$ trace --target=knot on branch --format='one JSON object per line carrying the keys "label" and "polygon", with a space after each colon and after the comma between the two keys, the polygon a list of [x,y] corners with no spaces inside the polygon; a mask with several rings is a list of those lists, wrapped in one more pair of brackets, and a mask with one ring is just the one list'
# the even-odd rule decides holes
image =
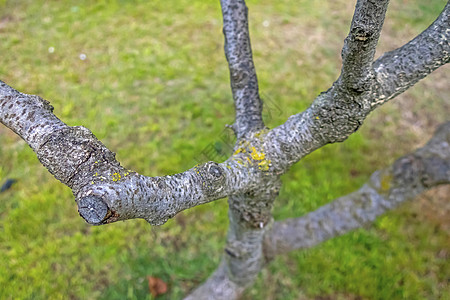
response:
{"label": "knot on branch", "polygon": [[354,40],[362,42],[368,42],[374,38],[377,33],[377,30],[371,26],[366,26],[360,25],[352,28],[350,33]]}
{"label": "knot on branch", "polygon": [[218,163],[210,161],[204,164],[195,167],[196,174],[201,177],[202,190],[209,196],[213,196],[219,194],[223,190],[225,183],[225,176],[224,171]]}
{"label": "knot on branch", "polygon": [[247,65],[243,64],[238,65],[230,66],[230,71],[231,81],[233,88],[236,88],[241,89],[245,87],[249,81],[251,77],[251,73],[250,69]]}
{"label": "knot on branch", "polygon": [[54,108],[50,103],[49,101],[42,98],[38,96],[34,95],[30,95],[27,97],[34,98],[38,101],[35,102],[39,104],[37,105],[51,112],[53,112]]}

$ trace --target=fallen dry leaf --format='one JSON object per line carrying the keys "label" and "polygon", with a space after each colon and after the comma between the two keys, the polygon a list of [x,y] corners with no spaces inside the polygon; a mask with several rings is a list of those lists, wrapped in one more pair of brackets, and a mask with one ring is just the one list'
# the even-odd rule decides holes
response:
{"label": "fallen dry leaf", "polygon": [[152,296],[155,297],[166,293],[168,289],[167,285],[164,281],[159,278],[151,276],[147,276],[149,288],[149,290]]}

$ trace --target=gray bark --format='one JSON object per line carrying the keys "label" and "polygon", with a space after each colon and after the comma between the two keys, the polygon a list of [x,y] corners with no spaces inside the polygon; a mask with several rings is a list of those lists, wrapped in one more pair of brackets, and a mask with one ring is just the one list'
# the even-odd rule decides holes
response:
{"label": "gray bark", "polygon": [[[266,175],[258,176],[260,179],[258,183],[264,185],[264,188],[254,187],[243,192],[229,195],[229,227],[226,246],[219,269],[209,278],[207,282],[198,288],[188,299],[199,299],[215,297],[219,299],[232,299],[238,297],[246,287],[252,283],[264,265],[263,240],[267,227],[272,221],[271,211],[281,185],[279,176],[269,171]],[[236,111],[236,121],[233,126],[238,140],[235,146],[236,154],[242,156],[235,162],[247,164],[253,160],[258,163],[258,173],[269,170],[270,162],[266,160],[264,151],[260,142],[249,144],[246,138],[254,138],[263,134],[264,124],[262,120],[262,103],[259,96],[258,85],[252,56],[248,26],[248,10],[244,1],[240,0],[221,0],[224,26],[225,46],[225,54],[229,64],[231,85]],[[224,282],[235,284],[222,286]],[[225,287],[232,288],[227,291]]]}
{"label": "gray bark", "polygon": [[70,127],[56,117],[49,102],[39,97],[20,93],[0,80],[0,121],[20,136],[28,143],[44,166],[59,180],[72,189],[81,216],[90,224],[99,225],[127,219],[142,218],[154,225],[161,225],[180,211],[228,196],[230,225],[223,259],[217,271],[191,295],[188,299],[236,299],[253,280],[264,265],[274,255],[295,249],[309,247],[324,240],[358,227],[399,203],[434,185],[448,182],[448,125],[423,149],[396,162],[392,168],[374,174],[370,182],[355,193],[344,197],[305,216],[296,219],[273,223],[271,210],[281,185],[279,177],[304,156],[329,143],[341,142],[358,129],[370,112],[402,92],[450,60],[449,29],[450,7],[448,3],[435,22],[411,42],[373,61],[375,50],[383,23],[388,1],[358,0],[349,33],[342,52],[343,64],[340,76],[327,91],[319,95],[304,112],[291,116],[285,123],[271,130],[265,128],[261,115],[262,107],[251,49],[248,28],[247,8],[243,0],[222,0],[226,57],[229,65],[231,86],[236,109],[236,120],[233,127],[238,137],[234,154],[223,163],[208,162],[178,174],[159,177],[147,177],[123,168],[115,158],[115,154],[104,146],[89,130],[83,127]]}
{"label": "gray bark", "polygon": [[264,250],[267,260],[271,260],[274,256],[297,249],[303,249],[312,247],[326,240],[343,234],[372,222],[380,215],[406,201],[413,199],[426,190],[438,185],[450,183],[450,121],[439,127],[432,139],[423,147],[410,154],[404,156],[400,158],[387,168],[374,172],[368,182],[358,190],[348,195],[339,198],[302,217],[275,222],[265,238]]}
{"label": "gray bark", "polygon": [[450,45],[449,41],[450,31],[450,2],[447,3],[439,17],[424,31],[412,40],[403,46],[395,50],[386,53],[376,60],[373,65],[378,85],[372,90],[373,96],[372,106],[380,105],[402,93],[414,84],[444,64],[450,62]]}
{"label": "gray bark", "polygon": [[389,0],[381,1],[358,1],[355,8],[355,12],[353,17],[349,34],[345,40],[342,52],[343,65],[341,75],[338,82],[344,94],[353,93],[359,94],[369,89],[373,85],[374,77],[374,71],[372,67],[373,59],[375,54],[378,41],[383,24]]}
{"label": "gray bark", "polygon": [[248,26],[248,10],[244,1],[236,0],[220,0],[223,17],[223,31],[225,38],[225,46],[224,44],[225,55],[229,65],[231,86],[235,105],[236,115],[236,121],[232,127],[239,139],[251,131],[257,131],[264,128],[264,124],[262,118],[262,103],[259,94],[257,77],[253,61]]}
{"label": "gray bark", "polygon": [[[352,90],[338,79],[329,90],[321,94],[315,99],[310,107],[303,112],[292,116],[283,124],[271,130],[266,137],[264,147],[270,155],[270,159],[278,172],[283,172],[293,164],[309,153],[329,143],[342,142],[360,127],[368,114],[378,106],[385,103],[410,87],[439,67],[449,62],[450,58],[450,4],[447,4],[435,22],[417,37],[407,44],[382,56],[373,63],[374,78],[364,92],[342,92],[342,89]],[[366,46],[359,44],[363,49]],[[352,40],[347,38],[347,43]],[[415,63],[411,63],[412,59]]]}

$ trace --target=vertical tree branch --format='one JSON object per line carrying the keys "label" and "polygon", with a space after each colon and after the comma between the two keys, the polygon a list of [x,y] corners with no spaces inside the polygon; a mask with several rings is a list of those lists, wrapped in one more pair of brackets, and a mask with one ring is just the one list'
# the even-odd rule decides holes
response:
{"label": "vertical tree branch", "polygon": [[264,237],[272,222],[272,218],[271,211],[273,203],[278,194],[281,184],[278,178],[270,178],[258,191],[237,195],[233,195],[229,197],[229,218],[230,222],[225,250],[219,268],[209,277],[207,281],[200,286],[190,295],[185,299],[204,299],[227,300],[238,299],[242,293],[255,279],[265,264],[263,248],[263,243]]}
{"label": "vertical tree branch", "polygon": [[244,287],[240,286],[236,283],[231,280],[228,268],[226,262],[223,257],[220,265],[208,279],[208,280],[194,290],[191,294],[184,298],[184,300],[203,300],[220,299],[229,300],[238,299],[245,289]]}
{"label": "vertical tree branch", "polygon": [[[36,152],[42,163],[60,180],[72,188],[77,198],[80,214],[92,225],[139,217],[159,226],[181,210],[229,195],[229,211],[230,225],[226,246],[221,265],[208,281],[193,292],[190,299],[236,299],[255,278],[264,265],[264,249],[266,256],[312,245],[357,227],[396,205],[400,201],[413,196],[432,185],[449,181],[448,139],[432,146],[440,151],[423,150],[399,160],[391,169],[373,176],[371,182],[360,190],[303,217],[275,224],[270,234],[266,234],[272,222],[271,209],[280,187],[279,176],[304,156],[328,143],[342,141],[357,129],[374,106],[402,92],[436,68],[449,61],[449,3],[438,19],[429,29],[407,45],[385,55],[373,64],[373,57],[388,4],[387,0],[358,0],[350,31],[342,51],[343,65],[340,77],[330,90],[320,95],[304,113],[290,117],[286,123],[270,131],[263,130],[262,107],[249,39],[247,8],[243,0],[221,0],[224,24],[225,52],[229,65],[231,86],[236,108],[236,121],[234,127],[239,141],[236,153],[221,165],[211,162],[171,176],[148,178],[125,169],[115,160],[114,154],[101,144],[88,130],[81,127],[69,127],[53,115],[50,104],[39,97],[19,93],[0,81],[0,121],[21,136]],[[266,235],[266,246],[262,244]]]}
{"label": "vertical tree branch", "polygon": [[[234,194],[229,196],[229,218],[230,222],[225,250],[220,267],[209,277],[210,278],[185,299],[219,299],[228,300],[237,299],[241,294],[254,280],[264,264],[263,247],[263,239],[267,226],[272,220],[271,210],[275,199],[279,192],[280,182],[278,176],[269,173],[261,178],[263,184],[245,193]],[[243,0],[221,0],[224,25],[225,45],[225,52],[230,71],[231,85],[236,111],[236,120],[234,128],[238,138],[236,149],[242,146],[239,140],[249,133],[248,138],[255,132],[264,128],[262,117],[262,103],[259,96],[257,79],[252,57],[248,27],[248,10]],[[257,149],[253,147],[254,154]]]}
{"label": "vertical tree branch", "polygon": [[262,116],[262,102],[259,95],[257,77],[253,61],[249,35],[248,22],[248,10],[244,0],[220,0],[223,17],[223,30],[225,38],[225,44],[224,48],[227,61],[229,65],[231,87],[236,109],[236,120],[233,128],[237,135],[238,139],[245,135],[248,131],[256,131],[264,128]]}
{"label": "vertical tree branch", "polygon": [[339,82],[341,88],[348,92],[355,92],[360,93],[369,89],[373,83],[374,75],[372,68],[373,59],[375,54],[376,48],[382,28],[389,0],[358,0],[355,9],[349,34],[345,40],[342,52],[343,65]]}

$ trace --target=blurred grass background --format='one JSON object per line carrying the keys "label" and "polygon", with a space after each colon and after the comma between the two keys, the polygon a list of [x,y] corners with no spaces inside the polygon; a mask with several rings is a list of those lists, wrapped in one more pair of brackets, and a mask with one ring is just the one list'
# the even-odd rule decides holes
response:
{"label": "blurred grass background", "polygon": [[[0,2],[0,79],[22,92],[39,95],[52,103],[57,116],[70,125],[82,125],[89,128],[113,151],[124,166],[150,176],[179,172],[191,167],[199,160],[199,154],[212,145],[217,148],[225,125],[233,123],[234,115],[226,62],[224,56],[219,2],[194,0],[148,1],[4,1]],[[178,299],[204,280],[217,266],[223,248],[228,220],[226,199],[183,212],[162,227],[152,227],[140,219],[98,227],[88,226],[78,215],[71,191],[53,178],[40,164],[31,149],[7,128],[0,126],[0,184],[10,177],[19,181],[0,196],[0,299],[150,299],[146,275],[157,276],[169,284],[169,292],[157,299]],[[450,253],[449,188],[439,188],[379,218],[374,225],[332,240],[312,249],[279,257],[262,272],[255,285],[246,292],[244,299],[449,299]],[[449,70],[446,66],[370,116],[361,130],[342,144],[330,145],[310,155],[283,177],[284,185],[274,211],[276,220],[301,215],[361,186],[374,170],[387,166],[397,157],[423,144],[431,135],[435,127],[449,116]],[[272,128],[307,107],[318,93],[328,88],[340,72],[340,50],[349,27],[355,1],[251,1],[249,5],[252,43],[262,96],[268,109],[265,113],[266,124]],[[442,0],[392,0],[380,44],[380,53],[396,48],[414,37],[432,22],[447,2]]]}

